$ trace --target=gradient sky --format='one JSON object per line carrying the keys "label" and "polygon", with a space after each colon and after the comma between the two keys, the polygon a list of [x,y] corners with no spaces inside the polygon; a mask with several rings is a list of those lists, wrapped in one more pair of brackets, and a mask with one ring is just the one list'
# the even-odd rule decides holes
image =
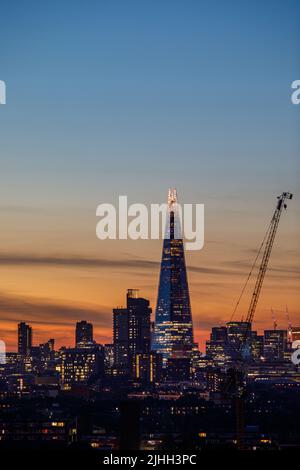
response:
{"label": "gradient sky", "polygon": [[[300,106],[291,105],[291,82],[300,78],[300,4],[298,0],[266,1],[235,0],[223,1],[170,0],[120,1],[29,1],[0,0],[0,77],[7,85],[7,104],[0,107],[0,296],[1,336],[13,351],[16,347],[16,323],[22,320],[32,323],[35,344],[54,336],[59,344],[73,345],[74,322],[83,318],[94,322],[96,340],[111,342],[112,308],[125,302],[126,288],[137,287],[155,309],[162,243],[146,241],[98,241],[95,235],[97,205],[102,202],[116,203],[119,194],[127,194],[130,202],[165,202],[168,186],[177,187],[180,202],[205,203],[205,246],[202,251],[186,253],[196,337],[202,348],[211,326],[228,322],[255,253],[268,225],[277,195],[286,190],[296,193],[281,221],[268,273],[257,311],[255,326],[259,331],[271,325],[271,306],[277,313],[279,327],[286,327],[285,306],[289,307],[292,323],[300,323],[299,269],[300,199],[299,193]],[[251,288],[236,315],[236,320],[246,313]]]}

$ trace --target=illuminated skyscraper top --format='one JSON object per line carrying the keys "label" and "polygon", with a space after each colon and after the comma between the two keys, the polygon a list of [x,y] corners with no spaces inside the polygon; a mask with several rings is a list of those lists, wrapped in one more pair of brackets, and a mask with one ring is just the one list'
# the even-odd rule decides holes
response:
{"label": "illuminated skyscraper top", "polygon": [[156,310],[155,328],[152,348],[163,355],[164,363],[169,357],[180,354],[188,355],[193,347],[193,331],[189,292],[188,285],[180,220],[176,189],[169,189],[168,196],[168,207],[169,211],[167,220],[166,235],[163,244],[163,248],[160,277]]}
{"label": "illuminated skyscraper top", "polygon": [[173,210],[174,210],[174,205],[178,204],[177,203],[177,190],[174,188],[169,188],[168,193],[168,206],[170,211]]}

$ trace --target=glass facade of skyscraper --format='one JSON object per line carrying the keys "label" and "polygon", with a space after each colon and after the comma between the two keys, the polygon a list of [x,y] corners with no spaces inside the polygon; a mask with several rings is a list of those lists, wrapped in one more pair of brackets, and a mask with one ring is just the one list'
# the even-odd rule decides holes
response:
{"label": "glass facade of skyscraper", "polygon": [[156,311],[155,326],[152,344],[152,349],[162,354],[164,363],[165,364],[168,358],[176,355],[185,356],[190,356],[193,345],[193,330],[190,300],[185,262],[183,240],[181,234],[181,229],[180,212],[178,207],[176,189],[169,190],[168,203],[168,215],[166,231],[166,235],[163,244],[163,249]]}

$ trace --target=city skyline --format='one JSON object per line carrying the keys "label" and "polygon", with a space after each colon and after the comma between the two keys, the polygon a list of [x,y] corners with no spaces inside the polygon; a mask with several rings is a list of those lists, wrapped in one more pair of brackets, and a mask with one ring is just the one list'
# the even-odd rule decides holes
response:
{"label": "city skyline", "polygon": [[[100,343],[107,343],[111,342],[112,309],[107,312],[106,326],[99,326],[99,319],[102,320],[101,315],[96,305],[90,306],[86,309],[82,307],[67,305],[56,306],[51,303],[43,303],[43,300],[39,306],[29,300],[20,299],[16,309],[20,309],[22,312],[21,318],[16,318],[16,322],[25,321],[37,325],[35,329],[37,333],[37,342],[46,341],[49,329],[44,334],[39,325],[39,321],[34,319],[38,307],[42,312],[44,308],[48,314],[55,315],[61,311],[72,317],[74,321],[83,320],[90,321],[96,326],[95,331],[95,336]],[[103,261],[90,258],[62,258],[56,257],[45,259],[37,257],[30,260],[25,258],[20,257],[15,264],[26,265],[31,262],[34,265],[44,265],[57,268],[70,264],[71,269],[84,269],[101,270],[101,264],[104,264],[104,270],[112,267],[118,269],[121,265],[121,269],[129,269],[136,266],[141,270],[155,270],[157,262],[137,258],[127,262],[122,267],[122,260],[118,263],[108,259]],[[276,302],[273,301],[269,310],[269,318],[263,324],[260,318],[254,318],[254,327],[259,331],[267,329],[272,325],[274,313],[271,311],[275,311],[277,322],[281,328],[286,329],[288,325],[287,312],[289,311],[290,321],[296,325],[300,316],[299,314],[291,309],[291,302],[281,305],[281,308],[276,308]],[[233,309],[233,304],[231,310],[228,305],[228,317],[223,319],[215,317],[208,319],[204,317],[200,318],[196,315],[195,341],[200,344],[200,349],[203,350],[205,343],[209,336],[210,328],[217,325],[221,326],[230,320]],[[212,269],[193,266],[191,267],[187,266],[188,277],[195,276],[218,276],[220,273],[214,273]],[[145,297],[149,298],[153,312],[158,307],[152,299],[157,298],[157,292],[152,292],[139,282],[133,287],[146,292]],[[58,337],[58,344],[61,346],[67,346],[73,343],[69,335],[64,334],[64,339],[61,339],[59,326],[54,327],[56,328],[51,329],[52,335]],[[7,346],[7,351],[13,351],[15,348],[14,330],[12,328],[11,335],[6,332],[2,332],[2,336],[4,340],[8,337]],[[239,287],[237,282],[237,288],[236,297],[232,300],[236,301],[243,283],[246,277],[246,271],[236,270],[233,277],[238,277],[241,283]],[[252,277],[252,282],[246,292],[242,303],[247,309],[247,302],[250,301],[251,290],[255,279],[255,272]],[[272,269],[272,259],[274,254],[272,254],[269,271],[268,269],[267,277],[279,278],[276,269]],[[243,315],[243,311],[239,308],[234,318],[237,321],[242,319]],[[63,328],[72,329],[71,323],[60,324]],[[8,301],[7,306],[10,311],[13,311],[14,305]],[[261,304],[267,303],[260,300],[258,308],[258,312],[262,311]],[[267,297],[268,292],[263,288],[262,298]],[[273,290],[270,290],[269,297],[274,298]],[[253,260],[249,259],[248,267],[249,269]],[[128,290],[127,280],[122,279]],[[161,243],[161,240],[151,242],[154,244]],[[120,297],[120,292],[116,291],[116,297]],[[247,269],[247,264],[245,262],[243,269]],[[5,259],[10,265],[9,257]],[[126,243],[134,243],[127,239]],[[190,302],[193,304],[193,294]],[[30,317],[32,309],[33,320]],[[275,244],[275,256],[276,258],[276,242]],[[251,255],[255,256],[255,249]],[[4,300],[4,312],[6,306]],[[144,243],[139,240],[138,244]],[[288,214],[284,214],[284,219],[287,215]]]}
{"label": "city skyline", "polygon": [[[280,219],[293,195],[286,192],[277,197],[274,213],[260,249],[256,257],[259,272],[245,321],[229,321],[223,326],[213,326],[204,353],[200,353],[198,344],[194,342],[193,324],[185,259],[184,241],[176,188],[169,188],[155,319],[152,323],[150,301],[141,295],[138,289],[127,289],[126,307],[113,308],[113,343],[100,344],[95,340],[93,324],[85,320],[77,321],[74,330],[75,347],[55,347],[55,337],[37,346],[32,344],[32,326],[22,322],[18,324],[18,353],[7,353],[1,364],[0,396],[4,400],[13,400],[17,410],[25,396],[29,401],[43,398],[56,399],[56,410],[63,395],[82,401],[105,402],[109,398],[110,405],[118,403],[114,408],[114,417],[119,416],[117,421],[106,410],[106,422],[109,415],[110,429],[103,426],[100,439],[95,438],[95,424],[100,417],[85,416],[83,428],[79,411],[73,408],[76,417],[70,433],[61,432],[73,421],[65,405],[59,410],[60,422],[53,420],[53,411],[44,410],[44,421],[18,422],[18,437],[25,448],[24,433],[33,442],[59,440],[62,447],[72,443],[75,447],[83,442],[93,448],[130,449],[159,449],[166,439],[166,426],[159,420],[152,423],[147,418],[157,407],[158,415],[166,417],[164,401],[169,413],[197,418],[200,409],[208,414],[213,403],[216,407],[215,412],[231,414],[235,408],[235,428],[232,434],[232,423],[228,422],[227,433],[221,432],[215,415],[213,446],[224,445],[238,450],[263,448],[265,444],[278,448],[283,440],[279,433],[270,435],[261,434],[260,424],[249,433],[249,426],[244,424],[245,414],[244,407],[250,405],[249,401],[259,407],[263,407],[263,393],[266,386],[271,394],[278,387],[293,400],[299,387],[299,354],[297,348],[300,328],[292,326],[287,310],[288,330],[279,329],[275,313],[272,309],[273,329],[264,330],[263,336],[253,329],[253,317],[268,264]],[[195,449],[210,446],[208,433],[195,426],[187,432],[185,420],[177,428],[171,418],[168,426],[171,431],[169,439],[175,438],[182,446],[188,434]],[[4,438],[4,446],[16,440],[14,420],[4,412],[0,430]],[[251,387],[255,391],[247,400],[247,393]],[[52,431],[53,426],[61,428],[60,432]],[[36,436],[40,434],[46,434],[41,440]],[[151,436],[144,432],[152,428]],[[52,419],[50,423],[45,419],[45,415]],[[276,419],[272,429],[276,430]],[[158,436],[158,430],[165,431]]]}

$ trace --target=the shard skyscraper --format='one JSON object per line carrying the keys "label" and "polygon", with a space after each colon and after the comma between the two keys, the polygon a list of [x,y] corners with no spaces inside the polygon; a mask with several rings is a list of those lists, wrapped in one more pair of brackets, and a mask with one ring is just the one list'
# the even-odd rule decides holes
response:
{"label": "the shard skyscraper", "polygon": [[155,322],[152,349],[163,355],[164,365],[169,357],[190,357],[193,346],[193,328],[188,284],[184,252],[184,247],[181,232],[180,214],[177,199],[177,194],[175,189],[169,189],[168,198],[168,210],[166,232],[163,248]]}

